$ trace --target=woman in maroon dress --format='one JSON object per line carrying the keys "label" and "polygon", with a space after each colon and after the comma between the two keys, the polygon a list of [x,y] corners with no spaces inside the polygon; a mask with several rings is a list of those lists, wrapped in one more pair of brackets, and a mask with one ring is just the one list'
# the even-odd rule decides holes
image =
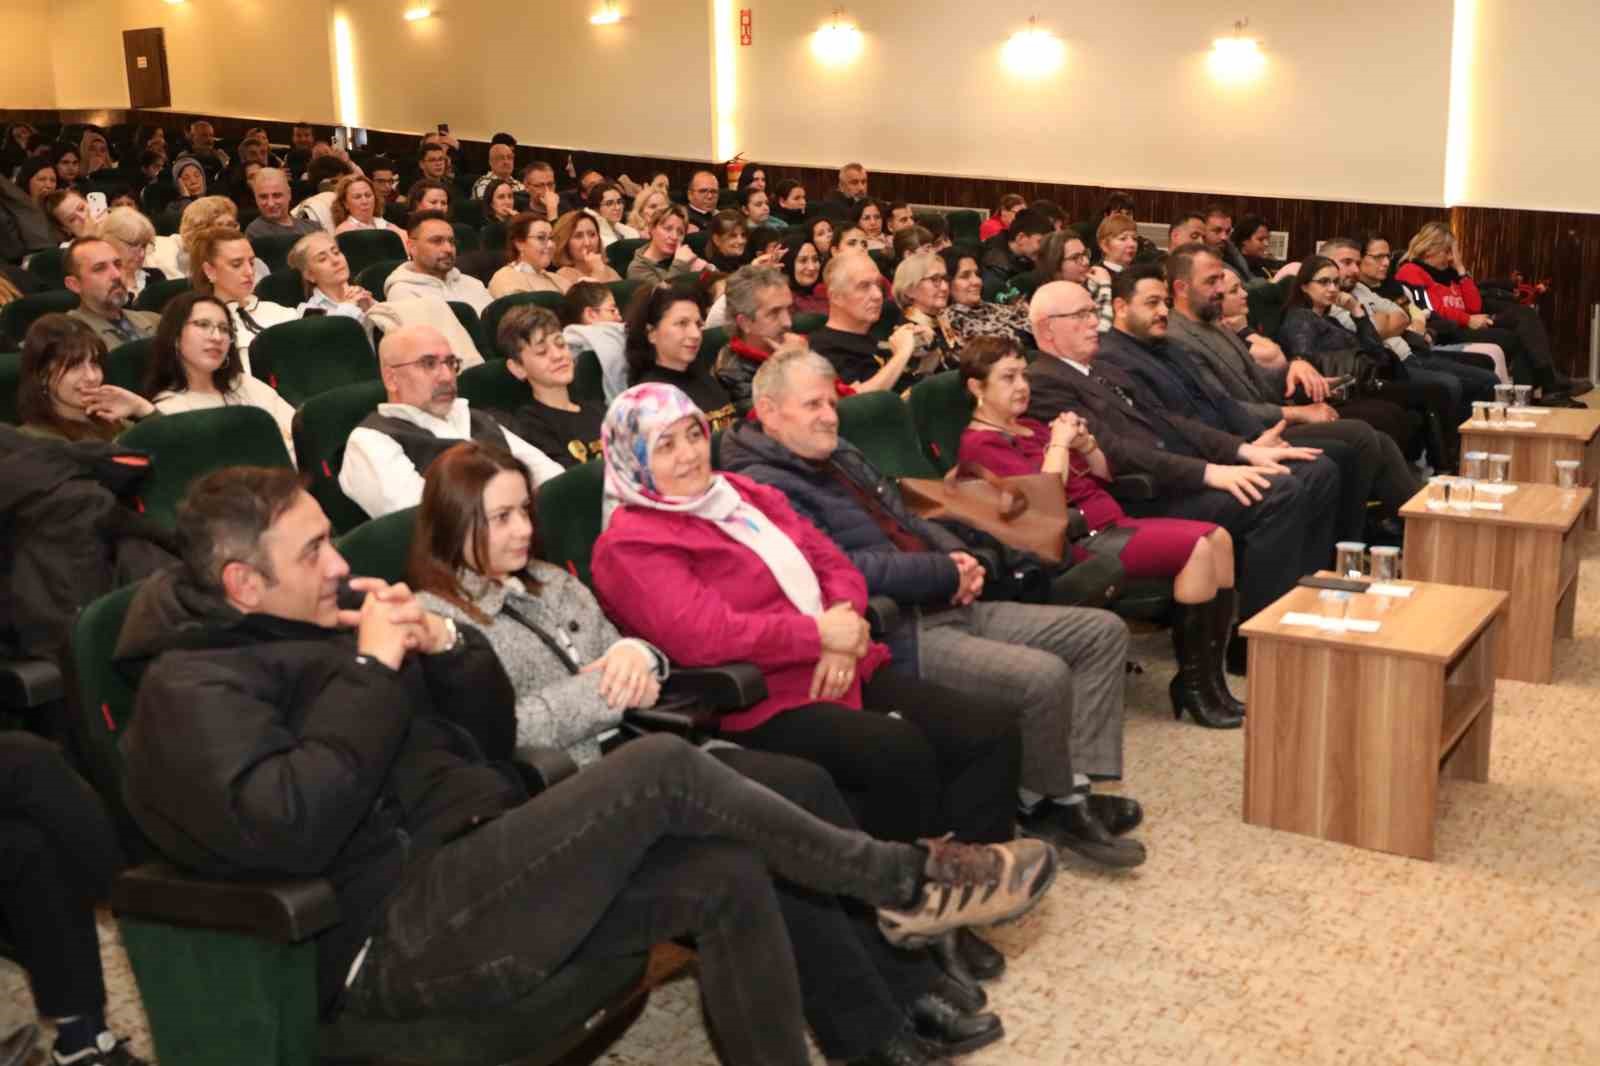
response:
{"label": "woman in maroon dress", "polygon": [[[1222,666],[1235,606],[1233,542],[1227,530],[1213,523],[1174,518],[1134,518],[1126,516],[1106,488],[1113,476],[1109,463],[1082,419],[1074,412],[1064,412],[1048,427],[1024,416],[1030,397],[1025,361],[1015,341],[991,335],[970,340],[961,353],[961,379],[976,404],[972,419],[960,438],[959,462],[985,468],[1002,477],[1048,472],[1060,476],[1070,505],[1082,511],[1093,537],[1115,538],[1100,543],[1116,551],[1128,578],[1172,578],[1174,597],[1183,609],[1173,628],[1179,668],[1169,687],[1175,718],[1187,710],[1198,724],[1214,728],[1236,728],[1242,724],[1243,708],[1228,690]],[[1090,552],[1079,544],[1071,546],[1079,560]]]}

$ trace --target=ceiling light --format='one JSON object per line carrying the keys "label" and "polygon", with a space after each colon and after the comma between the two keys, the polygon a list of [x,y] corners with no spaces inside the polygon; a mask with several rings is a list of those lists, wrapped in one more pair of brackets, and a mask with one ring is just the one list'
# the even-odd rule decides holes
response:
{"label": "ceiling light", "polygon": [[612,25],[621,21],[622,13],[615,2],[608,2],[597,12],[590,17],[589,21],[594,25]]}
{"label": "ceiling light", "polygon": [[1027,27],[1013,34],[1002,49],[1002,58],[1008,68],[1017,74],[1025,76],[1038,76],[1053,72],[1061,66],[1065,49],[1063,42],[1053,33],[1038,26],[1036,16],[1031,16]]}
{"label": "ceiling light", "polygon": [[1213,48],[1208,57],[1208,65],[1212,73],[1218,80],[1236,83],[1252,81],[1259,77],[1265,66],[1266,61],[1257,38],[1247,35],[1248,18],[1236,22],[1233,27],[1233,34],[1214,39]]}
{"label": "ceiling light", "polygon": [[848,20],[840,9],[835,9],[829,21],[818,29],[812,38],[812,52],[819,61],[833,65],[848,64],[858,57],[862,49],[862,36],[858,28]]}
{"label": "ceiling light", "polygon": [[405,20],[413,22],[423,20],[432,17],[434,13],[433,9],[425,4],[420,4],[406,9],[403,16]]}

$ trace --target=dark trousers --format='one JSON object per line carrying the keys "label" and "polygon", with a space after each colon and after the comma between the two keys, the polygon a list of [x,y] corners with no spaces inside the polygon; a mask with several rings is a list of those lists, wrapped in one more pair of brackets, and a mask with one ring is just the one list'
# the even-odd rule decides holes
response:
{"label": "dark trousers", "polygon": [[1297,445],[1321,448],[1340,468],[1340,493],[1338,539],[1361,539],[1364,532],[1367,500],[1375,497],[1381,502],[1386,517],[1392,517],[1420,488],[1420,482],[1395,441],[1359,418],[1343,418],[1334,422],[1300,424],[1290,427],[1284,434],[1285,439]]}
{"label": "dark trousers", "polygon": [[122,850],[98,796],[69,766],[57,746],[27,733],[0,733],[0,909],[22,965],[28,972],[40,1015],[57,1018],[99,1011],[104,1007],[105,993],[93,906],[107,894],[112,876],[123,864]]}
{"label": "dark trousers", "polygon": [[[634,741],[532,800],[411,864],[388,900],[364,965],[348,992],[349,1010],[403,1018],[430,1011],[478,1010],[524,996],[563,964],[642,953],[661,941],[692,935],[697,942],[703,1002],[729,1063],[807,1063],[801,991],[773,875],[816,892],[849,896],[871,906],[906,905],[920,883],[925,854],[915,846],[881,841],[829,824],[676,737],[657,735]],[[814,798],[838,821],[849,817],[843,804],[819,784]]]}
{"label": "dark trousers", "polygon": [[[1507,316],[1509,325],[1520,325],[1520,329],[1497,326],[1478,329],[1454,328],[1448,333],[1451,343],[1487,343],[1499,345],[1506,355],[1507,365],[1514,382],[1545,387],[1551,384],[1553,377],[1547,339],[1543,334],[1542,323],[1527,323],[1513,312]],[[1530,349],[1525,335],[1531,335],[1536,347]]]}
{"label": "dark trousers", "polygon": [[862,689],[863,711],[850,710],[837,704],[815,703],[784,711],[757,727],[728,736],[743,746],[805,758],[829,771],[863,830],[880,839],[907,841],[948,832],[971,842],[999,842],[1013,838],[1021,758],[1020,726],[1014,712],[993,702],[983,704],[949,688],[882,667]]}
{"label": "dark trousers", "polygon": [[1308,463],[1294,463],[1291,475],[1272,476],[1262,499],[1246,507],[1225,491],[1211,489],[1128,504],[1128,510],[1137,516],[1166,516],[1208,521],[1224,526],[1235,539],[1242,564],[1238,582],[1241,618],[1249,618],[1294,586],[1298,578],[1330,563],[1340,492],[1337,468],[1325,458]]}
{"label": "dark trousers", "polygon": [[1485,311],[1493,314],[1496,328],[1513,334],[1526,363],[1533,384],[1547,388],[1553,383],[1555,371],[1553,355],[1546,329],[1537,309],[1515,301],[1491,295],[1484,298]]}

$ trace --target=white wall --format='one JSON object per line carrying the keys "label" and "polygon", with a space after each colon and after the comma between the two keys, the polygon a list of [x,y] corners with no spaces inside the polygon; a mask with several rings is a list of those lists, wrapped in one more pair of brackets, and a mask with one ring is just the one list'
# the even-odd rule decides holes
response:
{"label": "white wall", "polygon": [[53,108],[58,106],[49,46],[51,1],[47,0],[7,0],[4,15],[4,32],[0,34],[0,107],[33,108]]}
{"label": "white wall", "polygon": [[[1262,38],[1268,65],[1258,82],[1233,89],[1218,84],[1205,69],[1212,38],[1228,28],[1216,5],[1175,5],[1163,0],[1128,0],[1096,16],[1073,16],[1074,6],[1040,5],[1042,23],[1065,41],[1065,62],[1057,73],[1030,83],[1003,68],[999,50],[1030,13],[1026,4],[905,5],[887,0],[861,0],[846,7],[863,32],[865,48],[855,64],[831,70],[812,56],[810,37],[823,18],[815,4],[774,5],[756,9],[753,46],[738,48],[741,145],[752,159],[833,167],[856,157],[883,169],[1124,186],[1417,203],[1440,202],[1443,165],[1451,0],[1257,6],[1251,31]],[[1396,46],[1385,49],[1375,38],[1380,22]],[[1438,115],[1436,121],[1412,121],[1418,113]]]}
{"label": "white wall", "polygon": [[1594,119],[1597,100],[1595,58],[1600,42],[1600,3],[1559,0],[1471,0],[1477,12],[1471,68],[1471,129],[1463,203],[1470,205],[1600,213],[1600,128]]}

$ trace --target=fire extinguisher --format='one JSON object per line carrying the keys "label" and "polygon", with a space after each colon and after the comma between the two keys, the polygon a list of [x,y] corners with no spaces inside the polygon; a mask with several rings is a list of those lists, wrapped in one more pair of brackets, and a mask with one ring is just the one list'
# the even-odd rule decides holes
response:
{"label": "fire extinguisher", "polygon": [[729,189],[737,189],[740,177],[745,166],[745,162],[741,152],[726,163],[727,185]]}

